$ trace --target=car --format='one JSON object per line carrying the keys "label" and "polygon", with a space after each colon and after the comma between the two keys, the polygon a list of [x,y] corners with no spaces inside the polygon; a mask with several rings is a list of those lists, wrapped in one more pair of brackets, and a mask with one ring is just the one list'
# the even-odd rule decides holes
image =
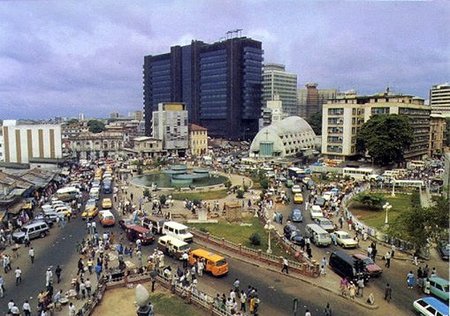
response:
{"label": "car", "polygon": [[98,214],[98,210],[95,199],[89,199],[86,203],[85,208],[82,214],[82,218],[85,219],[89,219],[93,218]]}
{"label": "car", "polygon": [[355,248],[358,246],[358,242],[352,238],[350,236],[347,232],[343,231],[336,231],[333,233],[336,238],[336,240],[337,244],[344,248]]}
{"label": "car", "polygon": [[293,222],[303,222],[303,218],[302,213],[300,209],[294,208],[289,216],[289,220]]}
{"label": "car", "polygon": [[316,223],[326,231],[330,233],[334,231],[335,229],[335,227],[333,223],[328,219],[323,217],[318,217],[320,218],[315,218],[314,221]]}
{"label": "car", "polygon": [[353,254],[353,257],[357,260],[361,260],[363,263],[365,269],[368,274],[371,278],[375,277],[379,277],[382,273],[382,268],[375,263],[371,258],[363,254]]}
{"label": "car", "polygon": [[303,237],[300,230],[296,229],[297,230],[292,231],[290,237],[289,235],[289,240],[293,243],[297,245],[299,245],[304,244]]}
{"label": "car", "polygon": [[[32,222],[39,222],[37,221],[45,222],[50,228],[53,227],[54,223],[57,220],[54,220],[48,216],[47,216],[42,213],[41,214],[37,214],[33,219]],[[58,216],[57,214],[56,216]]]}
{"label": "car", "polygon": [[445,279],[437,276],[433,276],[429,278],[430,286],[430,293],[440,299],[446,302],[450,301],[449,300],[449,283],[448,279]]}
{"label": "car", "polygon": [[120,220],[119,221],[119,226],[123,229],[125,230],[129,225],[133,225],[135,223],[130,219],[122,219]]}
{"label": "car", "polygon": [[314,204],[315,205],[319,205],[317,206],[323,207],[325,205],[326,201],[323,197],[319,197],[315,199]]}
{"label": "car", "polygon": [[101,212],[101,215],[99,215],[100,221],[103,227],[112,226],[116,225],[115,224],[115,218],[113,214],[110,211],[106,210]]}
{"label": "car", "polygon": [[443,241],[445,242],[442,242],[438,243],[438,247],[437,248],[440,255],[443,260],[449,260],[450,247],[450,243]]}
{"label": "car", "polygon": [[329,201],[332,197],[334,195],[330,192],[325,192],[322,196],[322,197],[325,201]]}
{"label": "car", "polygon": [[299,204],[303,203],[304,199],[303,201],[303,195],[300,193],[296,193],[294,196],[294,202],[295,204]]}
{"label": "car", "polygon": [[112,200],[109,198],[104,198],[102,201],[102,208],[104,209],[108,209],[112,208]]}
{"label": "car", "polygon": [[291,189],[292,193],[296,194],[297,193],[301,193],[302,191],[301,186],[299,185],[293,185]]}
{"label": "car", "polygon": [[430,297],[423,297],[413,302],[413,306],[416,311],[422,315],[429,316],[448,316],[449,314],[449,307],[448,305],[433,297],[429,296]]}
{"label": "car", "polygon": [[286,187],[289,188],[293,187],[294,186],[294,182],[292,180],[288,179],[286,182]]}
{"label": "car", "polygon": [[294,224],[290,223],[289,223],[285,225],[283,229],[284,236],[289,239],[291,236],[292,232],[298,230],[298,229]]}
{"label": "car", "polygon": [[127,239],[132,242],[134,242],[138,239],[140,239],[142,244],[143,245],[147,245],[153,243],[155,239],[154,235],[150,231],[150,230],[142,226],[133,224],[131,225],[127,225],[125,229]]}
{"label": "car", "polygon": [[72,211],[70,207],[64,206],[60,206],[55,209],[55,211],[56,213],[61,214],[66,217],[70,217],[72,215]]}
{"label": "car", "polygon": [[310,208],[310,213],[311,219],[322,218],[323,216],[323,214],[320,206],[316,205],[312,205]]}

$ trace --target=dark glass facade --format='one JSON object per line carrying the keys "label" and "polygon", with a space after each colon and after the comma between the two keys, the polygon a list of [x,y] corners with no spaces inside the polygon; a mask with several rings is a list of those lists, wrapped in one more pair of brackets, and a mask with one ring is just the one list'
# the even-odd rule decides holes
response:
{"label": "dark glass facade", "polygon": [[189,121],[207,128],[209,135],[234,139],[249,139],[257,133],[261,102],[261,94],[263,51],[260,42],[242,37],[211,44],[195,41],[185,47],[173,46],[169,54],[153,56],[146,56],[144,60],[144,104],[146,127],[146,134],[151,136],[151,111],[156,108],[159,102],[165,102],[176,101],[185,103],[189,113]]}

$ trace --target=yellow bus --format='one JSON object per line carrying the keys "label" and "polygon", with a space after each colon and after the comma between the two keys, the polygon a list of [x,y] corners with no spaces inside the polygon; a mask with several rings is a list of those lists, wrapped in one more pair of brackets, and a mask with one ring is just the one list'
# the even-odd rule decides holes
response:
{"label": "yellow bus", "polygon": [[201,260],[199,259],[204,259],[205,265],[205,271],[210,272],[214,276],[219,276],[227,274],[229,269],[228,264],[225,258],[217,254],[212,253],[207,250],[199,248],[201,249],[196,249],[189,252],[188,261],[190,265],[194,265],[196,261]]}

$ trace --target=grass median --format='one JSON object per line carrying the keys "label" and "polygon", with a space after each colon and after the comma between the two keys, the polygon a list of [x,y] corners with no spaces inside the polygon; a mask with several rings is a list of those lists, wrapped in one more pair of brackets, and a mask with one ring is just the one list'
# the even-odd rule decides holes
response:
{"label": "grass median", "polygon": [[173,199],[178,200],[183,200],[187,199],[192,201],[195,200],[219,200],[225,198],[227,195],[227,191],[226,189],[223,189],[219,190],[210,191],[198,192],[175,192],[171,194]]}

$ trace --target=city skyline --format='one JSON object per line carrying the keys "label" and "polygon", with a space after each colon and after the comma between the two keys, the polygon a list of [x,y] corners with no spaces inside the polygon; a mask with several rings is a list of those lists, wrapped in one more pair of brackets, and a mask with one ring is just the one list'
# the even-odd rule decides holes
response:
{"label": "city skyline", "polygon": [[319,82],[319,88],[355,89],[362,94],[370,94],[382,91],[388,86],[395,92],[416,95],[427,100],[431,86],[448,81],[450,58],[447,34],[450,5],[445,2],[334,2],[298,1],[269,2],[248,0],[243,2],[219,1],[164,1],[116,3],[112,7],[108,1],[86,2],[32,2],[26,1],[0,2],[0,19],[3,30],[0,34],[0,64],[2,71],[0,78],[0,119],[45,118],[57,116],[76,116],[81,112],[90,117],[107,117],[111,111],[125,113],[143,108],[142,83],[142,68],[144,56],[165,53],[171,46],[189,44],[193,39],[211,43],[224,39],[228,30],[243,29],[241,34],[262,42],[265,63],[280,63],[286,65],[286,71],[297,74],[299,88],[309,81]]}

